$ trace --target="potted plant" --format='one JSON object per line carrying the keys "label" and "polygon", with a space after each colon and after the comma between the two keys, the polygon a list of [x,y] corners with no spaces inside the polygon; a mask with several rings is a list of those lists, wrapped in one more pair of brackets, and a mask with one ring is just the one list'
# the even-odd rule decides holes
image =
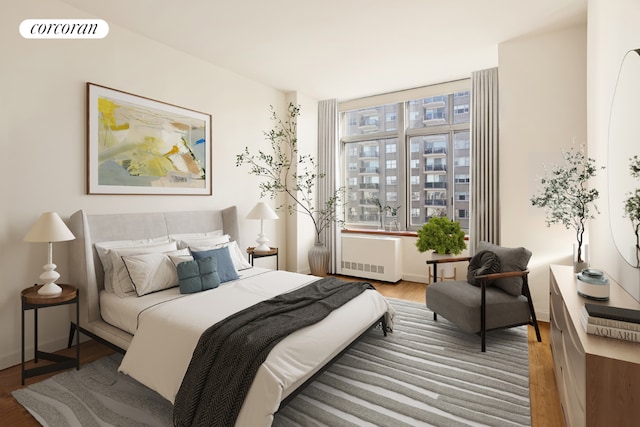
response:
{"label": "potted plant", "polygon": [[243,153],[236,156],[236,166],[249,165],[251,174],[266,178],[259,186],[263,198],[266,194],[272,199],[283,192],[286,196],[286,202],[275,209],[286,210],[291,214],[300,212],[308,216],[312,222],[315,230],[315,244],[309,253],[311,274],[323,276],[327,274],[330,254],[319,238],[323,230],[332,223],[344,223],[337,216],[337,206],[342,202],[344,187],[338,188],[323,206],[317,207],[313,197],[317,180],[324,178],[325,174],[318,171],[314,156],[299,154],[297,143],[297,118],[300,113],[300,107],[290,103],[288,107],[288,117],[283,120],[275,112],[273,106],[270,106],[271,118],[274,123],[273,129],[263,133],[271,146],[271,153],[259,150],[257,154],[251,154],[246,146]]}
{"label": "potted plant", "polygon": [[437,254],[443,255],[448,254],[456,255],[461,253],[466,247],[465,239],[465,234],[458,222],[452,221],[446,217],[431,217],[428,222],[423,224],[421,228],[417,231],[418,238],[416,242],[416,246],[421,253],[431,249]]}
{"label": "potted plant", "polygon": [[574,247],[574,271],[579,272],[584,268],[588,267],[588,261],[584,244],[584,236],[586,221],[594,217],[593,212],[600,213],[595,203],[599,196],[598,189],[588,187],[588,180],[595,177],[598,169],[593,159],[586,156],[583,149],[572,148],[571,150],[562,152],[563,163],[559,165],[553,165],[549,170],[545,165],[545,175],[541,178],[539,192],[531,198],[532,205],[545,209],[547,226],[554,224],[563,224],[567,229],[574,228],[576,239]]}
{"label": "potted plant", "polygon": [[392,218],[389,222],[389,231],[399,231],[399,225],[397,217],[399,209],[402,207],[400,206],[392,207],[388,205],[384,208],[390,218]]}
{"label": "potted plant", "polygon": [[[635,247],[636,249],[636,268],[640,268],[640,188],[637,188],[632,192],[627,193],[627,197],[624,202],[624,213],[626,217],[630,219],[636,239]],[[636,155],[632,158],[630,158],[630,166],[631,176],[635,178],[640,178],[640,158]]]}

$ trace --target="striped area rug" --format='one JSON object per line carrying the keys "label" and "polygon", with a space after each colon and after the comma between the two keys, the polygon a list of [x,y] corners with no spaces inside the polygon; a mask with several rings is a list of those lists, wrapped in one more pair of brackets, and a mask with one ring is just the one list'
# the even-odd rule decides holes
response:
{"label": "striped area rug", "polygon": [[[275,416],[274,426],[451,426],[530,426],[527,328],[523,327],[489,333],[487,337],[487,353],[480,353],[480,337],[462,332],[443,318],[434,323],[432,313],[422,304],[390,299],[397,312],[394,331],[385,338],[378,329],[370,332]],[[71,370],[12,393],[15,398],[32,413],[41,424],[47,426],[106,426],[171,426],[172,408],[168,402],[137,382],[117,372],[120,355],[114,355],[83,366],[79,371]]]}

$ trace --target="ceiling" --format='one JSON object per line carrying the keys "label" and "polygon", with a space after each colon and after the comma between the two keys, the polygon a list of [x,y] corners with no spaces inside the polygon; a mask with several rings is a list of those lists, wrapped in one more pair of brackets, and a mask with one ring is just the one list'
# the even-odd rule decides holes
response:
{"label": "ceiling", "polygon": [[546,31],[586,22],[587,0],[273,0],[187,0],[61,0],[106,21],[112,26],[120,26],[216,65],[283,91],[297,91],[317,99],[337,98],[342,100],[383,93],[468,77],[471,71],[498,65],[498,44],[523,35]]}

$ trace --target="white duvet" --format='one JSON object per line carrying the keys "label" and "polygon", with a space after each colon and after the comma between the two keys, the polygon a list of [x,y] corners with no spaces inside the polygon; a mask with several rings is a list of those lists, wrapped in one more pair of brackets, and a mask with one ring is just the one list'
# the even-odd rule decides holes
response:
{"label": "white duvet", "polygon": [[[187,369],[194,349],[202,332],[210,326],[234,313],[264,300],[315,281],[317,277],[283,271],[270,270],[224,284],[216,289],[186,296],[145,310],[140,316],[138,328],[121,364],[119,370],[152,389],[173,403]],[[384,314],[393,311],[386,301],[377,291],[367,290],[332,313],[323,321],[295,332],[276,345],[258,371],[237,419],[236,426],[270,426],[280,401],[299,386]]]}

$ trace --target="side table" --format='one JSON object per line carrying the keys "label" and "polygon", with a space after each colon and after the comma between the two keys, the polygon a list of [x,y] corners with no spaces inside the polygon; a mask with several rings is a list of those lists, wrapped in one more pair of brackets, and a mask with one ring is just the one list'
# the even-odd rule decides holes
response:
{"label": "side table", "polygon": [[276,258],[276,270],[280,269],[279,268],[279,262],[278,247],[273,247],[268,251],[255,251],[255,246],[247,248],[248,259],[251,265],[254,266],[254,259],[259,258],[275,256]]}
{"label": "side table", "polygon": [[[79,291],[76,287],[69,285],[59,284],[62,289],[62,294],[55,296],[44,296],[37,294],[42,285],[37,285],[21,290],[22,314],[21,332],[22,344],[22,355],[21,366],[22,386],[25,382],[25,379],[43,374],[74,367],[78,370],[80,366],[80,358],[79,335],[76,339],[76,353],[75,358],[46,352],[38,350],[38,310],[43,308],[71,304],[76,304],[76,324],[79,324]],[[25,312],[28,310],[34,310],[34,362],[37,363],[39,358],[51,361],[53,363],[28,369],[25,369]]]}
{"label": "side table", "polygon": [[[459,262],[469,261],[472,257],[465,256],[461,257],[454,256],[450,257],[434,258],[426,261],[426,265],[433,265],[433,283],[437,282],[438,280],[437,270],[438,264],[444,263]],[[451,279],[455,280],[455,267],[454,269],[454,273],[453,277],[443,277],[443,279]],[[432,272],[428,271],[428,276],[430,280],[431,277],[431,273]]]}

